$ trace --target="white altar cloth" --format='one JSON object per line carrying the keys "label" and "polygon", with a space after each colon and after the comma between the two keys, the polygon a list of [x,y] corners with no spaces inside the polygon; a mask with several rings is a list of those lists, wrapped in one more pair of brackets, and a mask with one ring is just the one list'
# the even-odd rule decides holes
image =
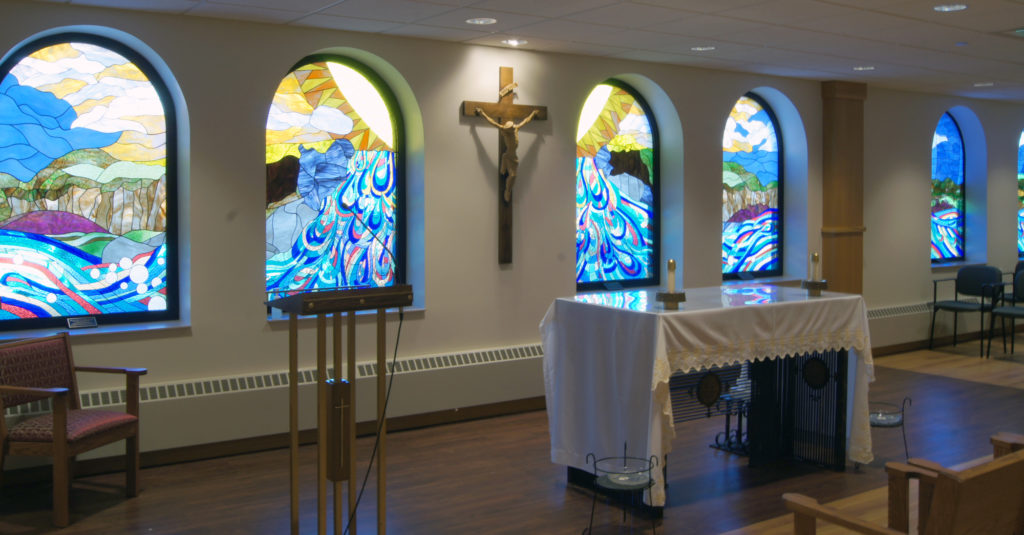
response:
{"label": "white altar cloth", "polygon": [[656,457],[660,465],[651,472],[656,481],[646,501],[652,506],[664,506],[665,494],[661,464],[671,449],[675,434],[668,383],[672,373],[828,350],[847,350],[856,367],[849,379],[853,384],[852,400],[848,405],[847,458],[858,463],[869,463],[873,459],[868,411],[868,384],[874,380],[866,307],[860,295],[825,292],[819,297],[809,297],[804,289],[757,284],[687,289],[679,310],[666,310],[655,298],[655,289],[582,294],[554,300],[541,323],[546,399],[553,462],[592,472],[585,459],[590,452],[598,458],[622,455],[625,442],[632,457]]}

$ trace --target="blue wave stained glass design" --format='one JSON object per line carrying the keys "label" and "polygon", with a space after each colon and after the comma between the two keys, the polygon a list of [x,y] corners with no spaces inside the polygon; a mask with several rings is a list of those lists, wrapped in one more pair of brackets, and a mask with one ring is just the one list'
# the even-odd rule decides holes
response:
{"label": "blue wave stained glass design", "polygon": [[[115,51],[91,43],[67,42],[37,49],[16,62],[0,81],[0,225],[0,322],[17,320],[40,321],[69,316],[153,313],[162,318],[168,307],[168,272],[168,260],[173,254],[167,242],[167,117],[155,86],[138,66]],[[134,320],[154,317],[133,315]]]}
{"label": "blue wave stained glass design", "polygon": [[931,241],[931,260],[959,259],[964,257],[964,224],[965,220],[964,203],[964,147],[960,130],[951,115],[946,112],[940,119],[933,136],[932,150]]}
{"label": "blue wave stained glass design", "polygon": [[[392,260],[388,252],[394,245],[395,214],[393,198],[395,188],[394,171],[394,154],[386,151],[360,151],[354,154],[352,171],[347,181],[332,190],[319,207],[318,213],[305,227],[300,237],[290,249],[269,258],[266,263],[267,288],[282,290],[306,290],[354,286],[383,286],[393,281],[394,276]],[[383,243],[377,243],[373,235],[379,236]]]}
{"label": "blue wave stained glass design", "polygon": [[739,99],[729,115],[723,137],[723,205],[722,274],[773,272],[780,268],[779,211],[779,145],[776,127],[768,111],[755,99],[745,96]]}
{"label": "blue wave stained glass design", "polygon": [[621,291],[583,294],[577,294],[574,299],[576,301],[591,304],[636,311],[647,311],[649,304],[647,291],[641,290],[619,290]]}
{"label": "blue wave stained glass design", "polygon": [[1019,255],[1024,257],[1024,131],[1022,131],[1019,142],[1018,153],[1018,176],[1017,174],[1018,195],[1017,242]]}
{"label": "blue wave stained glass design", "polygon": [[391,113],[379,91],[362,73],[340,62],[326,61],[305,64],[282,79],[268,113],[266,135],[267,194],[266,243],[266,290],[273,293],[358,286],[388,286],[396,281],[395,247],[398,227],[396,157]]}
{"label": "blue wave stained glass design", "polygon": [[655,222],[654,175],[654,136],[646,112],[634,96],[621,87],[602,84],[594,89],[587,101],[581,114],[577,137],[576,183],[576,279],[578,284],[615,281],[619,282],[649,279],[655,276],[653,235]]}

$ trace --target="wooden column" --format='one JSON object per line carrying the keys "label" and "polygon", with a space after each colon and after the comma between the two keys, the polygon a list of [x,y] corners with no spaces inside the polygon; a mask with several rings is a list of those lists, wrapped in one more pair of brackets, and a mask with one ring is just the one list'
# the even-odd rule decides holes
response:
{"label": "wooden column", "polygon": [[822,206],[822,276],[829,281],[829,290],[861,294],[863,281],[863,234],[865,230],[863,215],[864,115],[863,103],[866,98],[866,85],[862,83],[830,81],[822,83],[822,143],[823,165]]}

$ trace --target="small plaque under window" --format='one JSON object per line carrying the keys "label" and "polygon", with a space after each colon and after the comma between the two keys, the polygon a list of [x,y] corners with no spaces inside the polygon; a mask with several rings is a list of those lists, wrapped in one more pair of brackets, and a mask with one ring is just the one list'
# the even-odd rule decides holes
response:
{"label": "small plaque under window", "polygon": [[82,317],[71,317],[67,319],[68,329],[95,328],[97,325],[97,321],[95,317],[91,316],[84,316]]}

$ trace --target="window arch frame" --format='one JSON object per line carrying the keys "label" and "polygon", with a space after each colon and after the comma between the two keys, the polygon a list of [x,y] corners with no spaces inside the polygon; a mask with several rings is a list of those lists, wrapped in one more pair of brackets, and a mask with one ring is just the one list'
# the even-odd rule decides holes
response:
{"label": "window arch frame", "polygon": [[[948,117],[954,126],[960,142],[960,163],[962,179],[960,186],[960,192],[962,207],[959,220],[960,239],[959,244],[961,251],[960,256],[955,256],[934,258],[929,254],[931,265],[964,262],[967,258],[967,185],[968,181],[967,170],[967,145],[963,129],[959,122],[950,110],[946,110],[940,117],[932,131],[933,139],[943,118]],[[930,251],[934,251],[935,237],[931,230],[932,221],[934,217],[931,207],[935,199],[934,191],[929,196],[929,235]],[[936,160],[935,148],[933,140],[931,151],[930,161],[931,175],[929,182],[930,189],[934,188]]]}
{"label": "window arch frame", "polygon": [[[278,86],[288,76],[303,66],[320,62],[333,62],[349,68],[360,74],[371,84],[386,106],[392,125],[394,161],[395,185],[394,201],[395,209],[394,235],[392,248],[383,247],[393,262],[395,274],[386,286],[404,283],[407,276],[407,223],[408,215],[406,209],[406,159],[404,114],[394,91],[386,81],[370,66],[356,58],[339,53],[319,52],[304,57],[294,63],[278,81]],[[290,290],[278,289],[268,289],[265,275],[263,291],[271,297]],[[383,238],[370,231],[374,241],[383,242]],[[266,275],[266,260],[263,267]],[[268,117],[272,105],[268,106]],[[271,94],[276,94],[276,88]]]}
{"label": "window arch frame", "polygon": [[[580,292],[660,285],[661,265],[661,189],[660,162],[660,138],[657,120],[651,107],[641,93],[634,87],[628,83],[615,78],[609,78],[590,87],[587,97],[600,85],[608,85],[626,92],[644,112],[644,116],[650,126],[652,145],[652,163],[650,171],[652,180],[651,192],[652,196],[650,224],[650,241],[651,245],[650,262],[650,273],[648,277],[633,279],[620,279],[583,282],[576,280],[576,291]],[[577,118],[577,125],[582,111],[582,107]],[[579,180],[579,174],[576,172],[576,184]],[[578,213],[574,219],[578,220]],[[576,252],[578,262],[578,248]],[[574,145],[578,147],[578,142]],[[577,221],[577,231],[579,226]]]}
{"label": "window arch frame", "polygon": [[85,326],[90,326],[93,319],[96,326],[108,326],[175,321],[181,319],[182,305],[181,253],[179,239],[180,210],[179,189],[180,178],[178,165],[180,160],[179,133],[178,129],[181,118],[168,82],[153,63],[143,53],[115,37],[81,30],[51,32],[22,42],[8,52],[0,65],[0,80],[5,79],[13,68],[29,56],[48,47],[66,43],[82,43],[106,49],[123,57],[136,66],[146,77],[159,98],[163,111],[166,141],[165,156],[165,214],[166,271],[164,277],[166,306],[163,310],[132,312],[109,312],[93,314],[0,320],[0,332],[60,328],[71,328],[73,317],[81,322],[84,317]]}
{"label": "window arch frame", "polygon": [[[778,204],[776,218],[776,268],[760,271],[722,272],[722,281],[739,280],[746,280],[758,278],[776,277],[783,275],[785,264],[784,248],[785,222],[784,200],[785,196],[785,142],[780,122],[774,110],[765,98],[752,91],[748,91],[734,101],[729,111],[730,116],[741,98],[746,97],[756,102],[768,115],[775,136],[777,149],[777,200]],[[720,240],[720,251],[724,244],[724,238]],[[724,154],[721,161],[725,163]],[[722,236],[724,237],[724,220]]]}

